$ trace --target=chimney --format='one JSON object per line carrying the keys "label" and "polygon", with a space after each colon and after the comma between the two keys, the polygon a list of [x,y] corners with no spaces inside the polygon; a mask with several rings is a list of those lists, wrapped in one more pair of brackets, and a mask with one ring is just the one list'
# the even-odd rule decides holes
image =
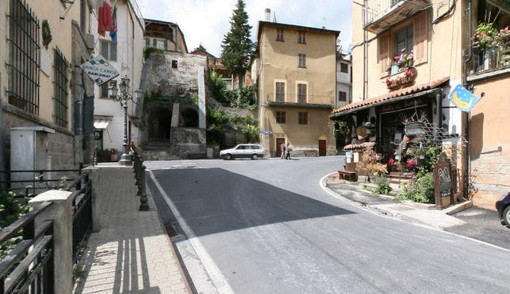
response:
{"label": "chimney", "polygon": [[272,9],[266,8],[265,11],[265,20],[266,22],[270,22],[271,10]]}

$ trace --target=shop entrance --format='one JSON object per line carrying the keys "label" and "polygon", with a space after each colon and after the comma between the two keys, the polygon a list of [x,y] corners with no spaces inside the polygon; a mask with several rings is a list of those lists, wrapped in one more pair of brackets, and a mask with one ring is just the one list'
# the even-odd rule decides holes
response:
{"label": "shop entrance", "polygon": [[422,105],[416,107],[389,112],[381,113],[379,117],[380,125],[380,137],[379,152],[383,154],[386,159],[394,156],[395,152],[405,135],[404,130],[404,121],[413,117],[416,119],[416,116],[420,117],[424,117],[431,122],[431,109],[430,105]]}
{"label": "shop entrance", "polygon": [[276,157],[281,157],[282,153],[281,148],[281,144],[285,144],[285,138],[276,138]]}

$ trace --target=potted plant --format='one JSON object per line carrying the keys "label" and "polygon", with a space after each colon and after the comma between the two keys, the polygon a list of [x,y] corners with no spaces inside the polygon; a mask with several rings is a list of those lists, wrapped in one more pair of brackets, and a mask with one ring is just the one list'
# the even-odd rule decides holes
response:
{"label": "potted plant", "polygon": [[496,49],[500,44],[500,40],[498,36],[499,31],[495,28],[494,29],[493,23],[487,23],[483,22],[477,25],[473,39],[473,47],[479,49],[482,56],[483,65],[483,69],[488,69],[491,65],[494,66],[497,58],[497,53]]}
{"label": "potted plant", "polygon": [[496,39],[497,38],[500,45],[500,51],[501,55],[499,60],[499,64],[504,65],[510,65],[510,29],[507,25],[507,27],[502,29],[498,32]]}

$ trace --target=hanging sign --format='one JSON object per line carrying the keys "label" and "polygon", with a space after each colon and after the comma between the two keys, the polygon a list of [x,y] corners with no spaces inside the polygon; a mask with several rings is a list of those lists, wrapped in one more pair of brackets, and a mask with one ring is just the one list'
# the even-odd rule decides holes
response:
{"label": "hanging sign", "polygon": [[103,56],[99,55],[98,56],[84,63],[80,66],[87,75],[99,86],[104,84],[119,75],[119,73]]}
{"label": "hanging sign", "polygon": [[480,99],[462,86],[461,84],[458,84],[451,92],[449,95],[449,100],[458,108],[462,111],[466,112],[470,112]]}

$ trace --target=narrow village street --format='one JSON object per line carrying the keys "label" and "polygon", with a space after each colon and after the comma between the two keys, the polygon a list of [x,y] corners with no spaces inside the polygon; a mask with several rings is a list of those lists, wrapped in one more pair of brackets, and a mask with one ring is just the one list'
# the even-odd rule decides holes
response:
{"label": "narrow village street", "polygon": [[321,188],[320,180],[326,173],[336,171],[342,158],[338,157],[288,160],[275,159],[253,161],[249,160],[222,161],[216,160],[146,162],[150,175],[149,187],[166,227],[175,227],[174,242],[197,293],[428,293],[432,292],[505,293],[509,286],[509,280],[496,278],[507,276],[508,250],[464,237],[390,218],[358,206],[347,200],[336,198]]}

